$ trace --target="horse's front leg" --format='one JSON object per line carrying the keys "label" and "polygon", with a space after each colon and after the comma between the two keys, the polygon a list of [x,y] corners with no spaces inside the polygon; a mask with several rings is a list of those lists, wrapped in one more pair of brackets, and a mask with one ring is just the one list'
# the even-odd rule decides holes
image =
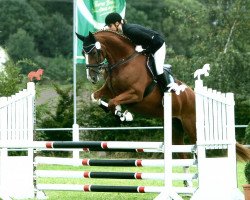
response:
{"label": "horse's front leg", "polygon": [[[116,116],[120,117],[121,121],[124,121],[123,113],[121,111],[121,107],[120,105],[114,106],[116,107],[111,106],[106,102],[102,100],[102,97],[105,97],[110,99],[112,95],[109,88],[108,89],[106,82],[100,89],[91,94],[91,99],[93,103],[97,103],[105,112],[109,112],[111,110]],[[127,117],[132,114],[126,112],[127,120],[128,121],[132,121],[131,117]]]}
{"label": "horse's front leg", "polygon": [[109,88],[108,87],[106,82],[105,82],[100,89],[99,89],[93,93],[91,94],[91,98],[92,102],[98,102],[100,98],[101,99],[103,97],[111,98],[112,96]]}
{"label": "horse's front leg", "polygon": [[109,100],[108,105],[109,108],[113,108],[115,112],[114,113],[115,115],[119,117],[121,121],[132,121],[133,119],[133,118],[132,114],[128,111],[126,109],[126,111],[122,113],[120,105],[134,103],[142,101],[143,97],[143,95],[139,95],[134,89],[130,89],[130,90],[124,92],[117,96],[112,99]]}
{"label": "horse's front leg", "polygon": [[108,108],[108,104],[100,99],[103,97],[111,98],[111,93],[108,87],[107,86],[106,82],[102,87],[93,93],[91,95],[91,100],[93,103],[97,103],[105,112],[107,112],[111,109]]}

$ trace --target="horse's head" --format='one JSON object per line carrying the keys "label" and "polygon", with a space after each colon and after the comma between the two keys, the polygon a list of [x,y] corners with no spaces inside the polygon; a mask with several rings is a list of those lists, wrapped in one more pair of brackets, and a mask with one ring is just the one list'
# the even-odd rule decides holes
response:
{"label": "horse's head", "polygon": [[89,35],[85,37],[76,33],[77,37],[82,41],[83,41],[83,48],[82,53],[85,57],[86,65],[87,79],[93,83],[97,83],[99,80],[99,75],[102,68],[107,65],[107,62],[105,58],[104,53],[101,48],[101,43],[98,41],[96,39],[92,33],[90,32],[89,31]]}

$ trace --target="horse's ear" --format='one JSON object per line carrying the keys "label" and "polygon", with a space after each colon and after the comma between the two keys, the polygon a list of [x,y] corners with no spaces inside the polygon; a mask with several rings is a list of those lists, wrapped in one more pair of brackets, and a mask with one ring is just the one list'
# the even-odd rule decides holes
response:
{"label": "horse's ear", "polygon": [[89,37],[91,42],[95,43],[96,41],[96,40],[93,33],[91,32],[89,32]]}
{"label": "horse's ear", "polygon": [[79,40],[80,39],[82,41],[84,41],[85,37],[77,33],[76,34]]}

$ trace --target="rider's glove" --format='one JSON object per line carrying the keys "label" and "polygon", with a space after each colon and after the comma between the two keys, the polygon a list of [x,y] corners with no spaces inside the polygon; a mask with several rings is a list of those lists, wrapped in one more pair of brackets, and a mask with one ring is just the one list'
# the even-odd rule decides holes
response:
{"label": "rider's glove", "polygon": [[144,50],[141,45],[138,45],[135,47],[135,51],[139,52],[139,53],[143,51],[144,51]]}

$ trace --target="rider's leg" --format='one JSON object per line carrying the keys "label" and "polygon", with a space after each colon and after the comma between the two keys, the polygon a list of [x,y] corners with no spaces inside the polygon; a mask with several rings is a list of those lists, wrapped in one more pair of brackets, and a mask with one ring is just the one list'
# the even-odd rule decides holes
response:
{"label": "rider's leg", "polygon": [[163,94],[168,89],[167,86],[169,83],[169,78],[164,72],[163,67],[165,59],[166,52],[166,48],[165,41],[162,46],[155,52],[153,56],[154,56],[154,60],[156,69],[157,76],[157,80],[159,83],[160,89]]}

